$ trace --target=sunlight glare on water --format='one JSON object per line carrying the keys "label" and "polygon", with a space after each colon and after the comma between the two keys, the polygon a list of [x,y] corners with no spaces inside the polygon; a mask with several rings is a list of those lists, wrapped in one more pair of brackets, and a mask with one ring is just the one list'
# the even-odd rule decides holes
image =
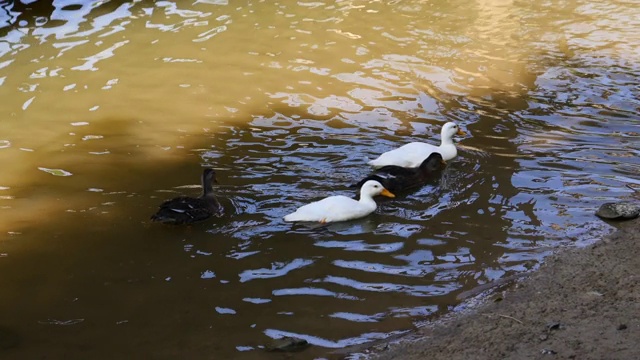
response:
{"label": "sunlight glare on water", "polygon": [[[0,288],[0,307],[11,310],[0,322],[0,338],[19,340],[0,344],[1,358],[125,358],[138,353],[154,358],[263,358],[263,347],[272,337],[297,336],[314,344],[302,355],[321,357],[330,350],[402,333],[419,321],[447,313],[459,304],[456,295],[482,284],[533,268],[556,247],[590,241],[611,228],[592,215],[602,202],[631,198],[640,184],[640,88],[640,8],[632,1],[530,1],[494,0],[458,1],[247,1],[37,1],[29,3],[0,0]],[[369,174],[367,160],[408,141],[438,142],[441,125],[455,120],[469,135],[457,139],[459,153],[440,177],[414,192],[379,201],[379,210],[363,219],[323,226],[291,225],[281,218],[299,206],[331,194],[356,195],[349,186]],[[227,211],[224,217],[185,228],[150,224],[149,217],[163,200],[181,194],[196,195],[203,166],[216,168],[219,184],[215,189]]]}

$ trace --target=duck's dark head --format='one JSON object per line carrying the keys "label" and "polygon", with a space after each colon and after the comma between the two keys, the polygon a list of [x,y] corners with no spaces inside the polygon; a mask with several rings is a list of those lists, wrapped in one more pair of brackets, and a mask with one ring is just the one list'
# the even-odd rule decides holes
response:
{"label": "duck's dark head", "polygon": [[203,184],[207,183],[210,184],[215,183],[217,184],[216,174],[215,170],[214,170],[210,168],[206,168],[203,172],[202,179]]}
{"label": "duck's dark head", "polygon": [[430,154],[428,158],[423,161],[420,166],[420,170],[427,171],[431,172],[439,170],[444,167],[446,163],[444,161],[440,153],[434,152]]}
{"label": "duck's dark head", "polygon": [[212,190],[212,184],[217,184],[216,173],[213,169],[209,168],[205,168],[203,172],[201,180],[202,185],[204,194],[209,194]]}

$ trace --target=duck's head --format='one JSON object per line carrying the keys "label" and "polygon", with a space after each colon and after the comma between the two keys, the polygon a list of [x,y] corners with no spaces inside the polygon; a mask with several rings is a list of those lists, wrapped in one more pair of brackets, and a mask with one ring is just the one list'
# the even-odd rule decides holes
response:
{"label": "duck's head", "polygon": [[368,180],[362,185],[361,190],[361,198],[366,194],[372,197],[378,195],[386,196],[387,197],[394,198],[395,196],[394,194],[385,189],[383,185],[379,182],[374,180]]}
{"label": "duck's head", "polygon": [[446,165],[445,161],[443,159],[441,154],[437,152],[434,152],[429,155],[429,157],[422,162],[419,168],[424,171],[433,172],[438,170],[442,168]]}
{"label": "duck's head", "polygon": [[203,188],[210,188],[213,183],[217,184],[216,173],[213,169],[209,168],[204,168],[201,180]]}
{"label": "duck's head", "polygon": [[216,174],[215,170],[214,170],[210,168],[205,168],[203,171],[203,179],[210,183],[217,183]]}
{"label": "duck's head", "polygon": [[441,138],[444,139],[452,139],[454,135],[464,136],[467,134],[454,122],[448,122],[443,125],[443,127],[441,131]]}

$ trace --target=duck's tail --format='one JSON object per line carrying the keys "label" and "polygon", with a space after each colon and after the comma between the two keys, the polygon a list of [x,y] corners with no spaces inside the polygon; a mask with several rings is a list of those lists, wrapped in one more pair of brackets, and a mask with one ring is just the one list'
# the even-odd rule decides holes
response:
{"label": "duck's tail", "polygon": [[382,164],[379,162],[379,158],[377,159],[371,160],[366,163],[374,168],[378,168],[384,166],[384,164]]}
{"label": "duck's tail", "polygon": [[283,219],[286,222],[291,222],[300,221],[299,217],[295,212],[284,216]]}

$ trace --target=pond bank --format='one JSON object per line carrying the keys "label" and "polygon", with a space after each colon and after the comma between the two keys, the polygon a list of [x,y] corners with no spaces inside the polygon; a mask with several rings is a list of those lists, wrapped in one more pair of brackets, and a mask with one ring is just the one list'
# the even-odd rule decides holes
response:
{"label": "pond bank", "polygon": [[404,359],[574,359],[640,359],[640,349],[637,344],[640,335],[640,218],[626,223],[621,223],[617,232],[590,246],[563,251],[549,257],[541,268],[502,294],[502,301],[489,301],[476,309],[431,326],[421,328],[415,333],[419,340],[403,341],[388,346],[384,344],[370,349],[371,357],[379,360]]}

